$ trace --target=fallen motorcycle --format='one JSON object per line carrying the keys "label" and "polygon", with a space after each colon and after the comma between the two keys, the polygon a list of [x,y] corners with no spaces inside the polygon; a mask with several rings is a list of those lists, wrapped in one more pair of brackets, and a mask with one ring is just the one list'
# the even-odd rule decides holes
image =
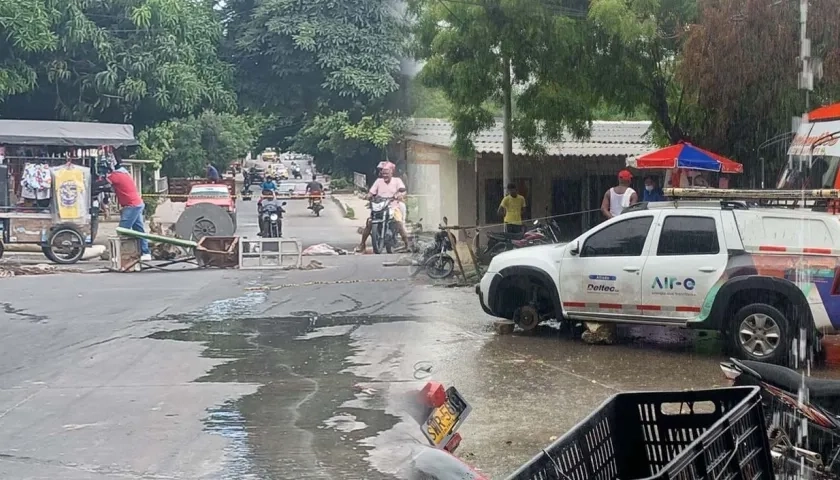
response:
{"label": "fallen motorcycle", "polygon": [[757,386],[761,388],[768,435],[774,461],[774,467],[779,475],[797,474],[802,465],[816,478],[840,479],[840,420],[835,412],[840,412],[840,380],[816,379],[782,366],[752,361],[732,359],[728,362],[721,362],[720,366],[726,378],[735,386]]}
{"label": "fallen motorcycle", "polygon": [[417,445],[413,450],[411,459],[406,466],[406,471],[401,475],[410,480],[488,480],[453,454],[461,442],[461,435],[457,431],[466,419],[471,410],[471,406],[454,386],[447,388],[437,382],[428,382],[418,394],[413,410],[412,415],[419,424],[423,434],[429,444],[428,446]]}

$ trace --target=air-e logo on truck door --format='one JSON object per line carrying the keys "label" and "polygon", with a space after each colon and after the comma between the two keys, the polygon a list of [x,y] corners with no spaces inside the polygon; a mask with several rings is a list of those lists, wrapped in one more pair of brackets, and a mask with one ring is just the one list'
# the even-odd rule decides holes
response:
{"label": "air-e logo on truck door", "polygon": [[673,290],[677,287],[682,287],[686,290],[691,291],[695,288],[696,283],[694,279],[690,278],[685,278],[683,281],[676,277],[655,277],[652,286],[651,284],[651,289],[669,290]]}

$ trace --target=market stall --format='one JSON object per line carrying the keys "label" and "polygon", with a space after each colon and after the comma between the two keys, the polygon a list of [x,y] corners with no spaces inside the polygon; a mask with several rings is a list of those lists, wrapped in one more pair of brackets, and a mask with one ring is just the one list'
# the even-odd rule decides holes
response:
{"label": "market stall", "polygon": [[113,162],[116,149],[137,145],[131,125],[49,121],[16,120],[0,120],[0,257],[6,244],[37,244],[48,258],[55,263],[74,263],[83,257],[85,247],[91,244],[95,238],[98,219],[99,186],[105,183],[102,179],[109,164]]}
{"label": "market stall", "polygon": [[697,147],[685,142],[680,143],[635,157],[627,157],[626,166],[632,168],[642,170],[657,170],[664,171],[664,180],[659,184],[664,187],[706,187],[729,188],[729,180],[726,174],[738,174],[743,173],[743,166],[739,163],[709,151]]}

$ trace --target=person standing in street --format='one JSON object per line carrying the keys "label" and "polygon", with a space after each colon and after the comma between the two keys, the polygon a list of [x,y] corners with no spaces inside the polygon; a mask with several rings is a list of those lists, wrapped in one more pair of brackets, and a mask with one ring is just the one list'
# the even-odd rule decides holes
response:
{"label": "person standing in street", "polygon": [[[121,208],[119,226],[128,229],[136,231],[141,233],[145,233],[144,226],[144,211],[145,205],[135,183],[134,179],[120,163],[117,163],[114,170],[105,177],[111,184],[118,202]],[[147,239],[139,239],[141,255],[141,261],[149,261],[152,259]]]}
{"label": "person standing in street", "polygon": [[602,214],[608,219],[612,218],[621,214],[623,209],[633,204],[638,203],[638,194],[629,186],[632,179],[632,174],[627,170],[621,170],[618,175],[618,185],[607,190],[602,201],[601,210]]}
{"label": "person standing in street", "polygon": [[210,183],[218,183],[220,180],[220,176],[218,171],[212,164],[208,162],[206,166],[206,175]]}
{"label": "person standing in street", "polygon": [[518,194],[517,187],[513,182],[507,185],[508,193],[502,200],[498,209],[498,213],[504,217],[503,220],[506,233],[522,233],[522,212],[526,206],[526,202],[524,197]]}

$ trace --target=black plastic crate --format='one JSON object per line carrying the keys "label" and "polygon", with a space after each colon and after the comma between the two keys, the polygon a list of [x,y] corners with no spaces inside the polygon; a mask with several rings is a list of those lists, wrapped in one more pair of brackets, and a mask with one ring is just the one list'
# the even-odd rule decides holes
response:
{"label": "black plastic crate", "polygon": [[601,407],[515,472],[507,480],[590,480],[677,479],[681,480],[774,479],[772,462],[761,402],[760,390],[756,387],[735,387],[709,390],[670,392],[637,392],[617,394],[606,401]]}

